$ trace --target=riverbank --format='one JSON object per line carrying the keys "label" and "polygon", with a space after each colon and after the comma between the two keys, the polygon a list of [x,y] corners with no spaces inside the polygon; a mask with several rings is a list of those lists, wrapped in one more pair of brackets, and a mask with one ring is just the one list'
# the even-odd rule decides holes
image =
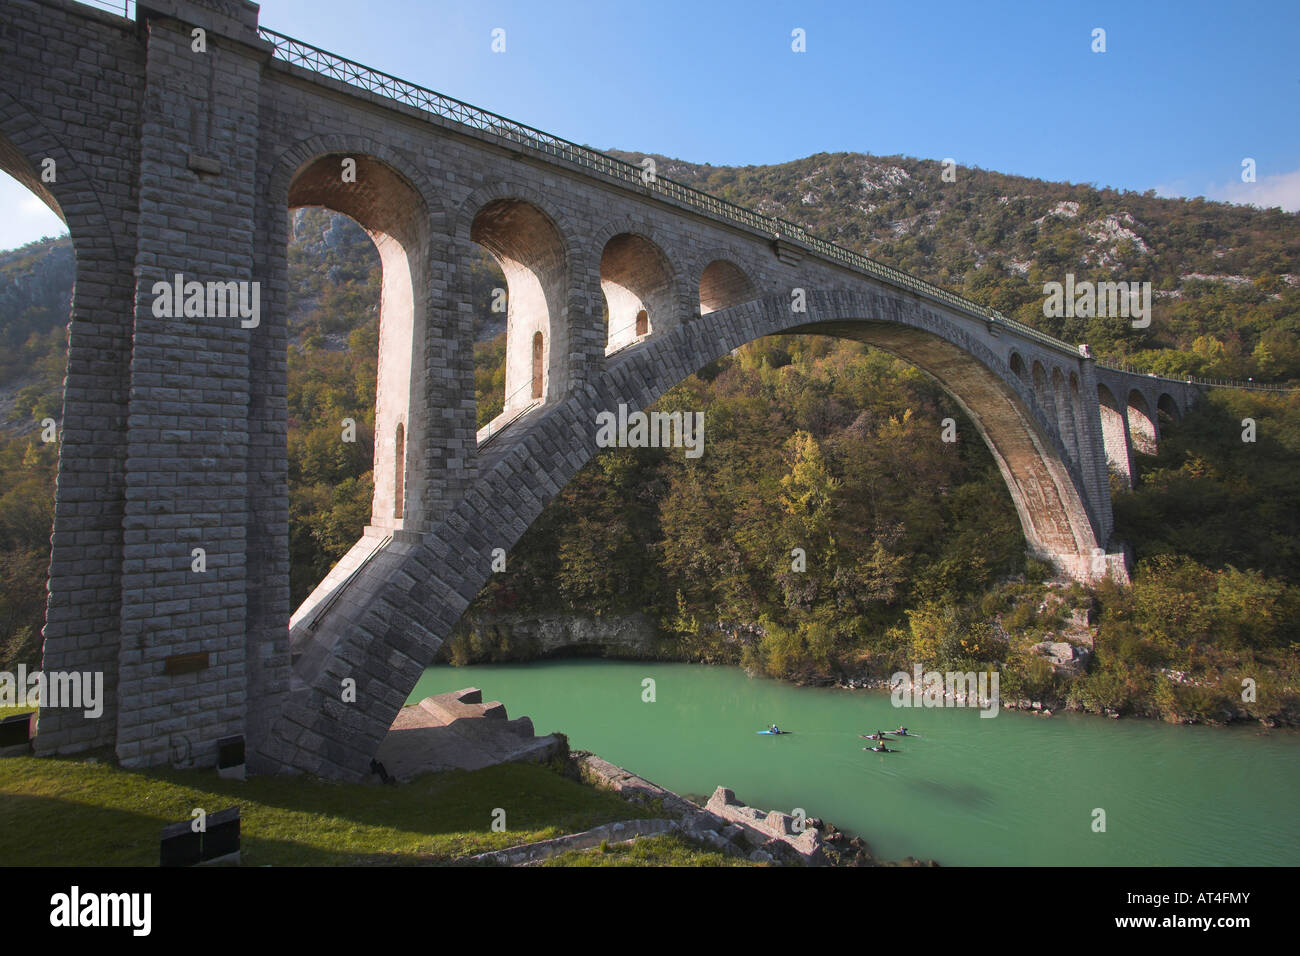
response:
{"label": "riverbank", "polygon": [[[936,670],[991,670],[999,673],[1001,708],[1049,716],[1068,712],[1103,716],[1145,718],[1186,725],[1257,724],[1266,728],[1300,728],[1300,656],[1293,650],[1280,659],[1223,662],[1215,672],[1194,674],[1177,668],[1133,665],[1120,674],[1099,664],[1098,626],[1088,611],[1059,596],[1044,599],[1033,613],[1052,624],[1041,626],[1019,641],[998,620],[992,623],[994,639],[1008,651],[1005,660],[968,660]],[[747,658],[745,649],[764,637],[761,629],[717,628],[717,636],[702,649],[700,641],[683,641],[642,613],[593,615],[554,612],[490,614],[482,611],[468,615],[439,652],[438,662],[459,666],[512,663],[580,657],[635,661],[733,665],[754,676],[762,670]],[[861,659],[861,654],[831,660],[825,669],[786,674],[763,674],[801,686],[889,692],[891,675],[900,670],[910,673],[913,666],[900,659]]]}
{"label": "riverbank", "polygon": [[669,817],[671,825],[692,840],[730,856],[740,856],[756,863],[808,866],[938,866],[934,860],[919,861],[911,857],[895,862],[877,860],[862,837],[845,833],[818,817],[752,807],[740,802],[732,790],[719,784],[703,806],[590,753],[573,753],[584,779],[600,788],[611,790],[630,802],[643,807],[652,807]]}

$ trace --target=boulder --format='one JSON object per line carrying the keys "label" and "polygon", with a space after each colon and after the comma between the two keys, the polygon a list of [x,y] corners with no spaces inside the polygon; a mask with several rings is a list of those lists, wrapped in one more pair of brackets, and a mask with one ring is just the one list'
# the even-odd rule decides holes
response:
{"label": "boulder", "polygon": [[1086,668],[1091,652],[1088,648],[1061,641],[1043,641],[1033,646],[1033,650],[1047,659],[1052,665],[1054,672],[1076,675],[1083,672]]}

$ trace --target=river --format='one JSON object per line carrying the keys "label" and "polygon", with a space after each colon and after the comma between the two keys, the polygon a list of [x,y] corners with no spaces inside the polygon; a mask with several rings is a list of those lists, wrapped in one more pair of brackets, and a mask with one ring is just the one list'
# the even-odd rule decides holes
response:
{"label": "river", "polygon": [[[529,715],[539,734],[562,730],[574,749],[585,749],[683,795],[708,795],[718,785],[730,786],[743,802],[766,809],[803,810],[862,836],[880,858],[930,857],[945,865],[1300,865],[1300,733],[1262,730],[1257,726],[1216,728],[1070,714],[1048,718],[1010,711],[985,719],[972,709],[895,709],[887,693],[802,687],[747,676],[737,668],[670,663],[563,660],[514,665],[428,668],[410,700],[470,686],[482,687],[485,700],[502,700],[510,716]],[[903,752],[891,755],[864,752],[859,734],[902,724],[924,737],[890,744]],[[776,738],[754,733],[774,722],[794,733]],[[643,702],[646,677],[654,680],[654,702]],[[1105,832],[1094,832],[1095,810],[1104,811]]]}

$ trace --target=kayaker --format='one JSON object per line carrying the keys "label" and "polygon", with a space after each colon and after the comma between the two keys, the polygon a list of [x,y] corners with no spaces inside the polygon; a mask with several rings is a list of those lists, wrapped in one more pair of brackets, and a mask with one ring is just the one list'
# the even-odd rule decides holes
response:
{"label": "kayaker", "polygon": [[773,724],[770,728],[770,733],[777,735],[781,733],[777,725]]}
{"label": "kayaker", "polygon": [[907,733],[907,728],[901,725],[894,733],[905,736]]}

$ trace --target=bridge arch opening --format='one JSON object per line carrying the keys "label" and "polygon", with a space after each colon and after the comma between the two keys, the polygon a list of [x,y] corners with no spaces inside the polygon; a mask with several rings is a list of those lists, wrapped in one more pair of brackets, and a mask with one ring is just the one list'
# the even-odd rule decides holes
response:
{"label": "bridge arch opening", "polygon": [[622,233],[612,237],[605,245],[601,257],[601,286],[605,302],[607,330],[606,355],[636,342],[656,328],[670,324],[674,308],[672,270],[666,256],[658,246],[643,236],[632,233]]}
{"label": "bridge arch opening", "polygon": [[[373,417],[372,500],[369,527],[387,532],[420,527],[427,502],[422,501],[424,344],[430,300],[431,231],[427,204],[419,190],[391,166],[371,156],[328,152],[306,162],[295,172],[288,190],[288,208],[320,207],[348,217],[366,232],[379,255],[381,276]],[[349,346],[369,346],[363,335],[349,342]],[[399,448],[403,466],[398,469]]]}
{"label": "bridge arch opening", "polygon": [[[6,277],[0,283],[5,315],[0,326],[0,383],[13,392],[8,435],[0,436],[0,450],[16,469],[0,468],[0,474],[9,504],[9,520],[0,521],[0,561],[5,568],[5,614],[0,615],[0,648],[6,648],[6,667],[24,664],[33,671],[41,667],[43,648],[48,668],[53,645],[77,647],[74,655],[82,665],[104,670],[112,682],[116,673],[117,647],[86,649],[83,627],[94,628],[82,610],[67,638],[53,620],[46,626],[47,599],[52,592],[65,603],[76,590],[86,602],[87,555],[52,566],[57,490],[67,495],[58,528],[66,542],[75,541],[83,527],[104,526],[104,512],[95,509],[93,517],[76,516],[77,502],[95,499],[80,488],[103,473],[91,456],[74,442],[90,439],[91,430],[75,420],[76,410],[64,417],[64,376],[83,377],[89,363],[110,363],[100,344],[81,348],[82,361],[74,364],[71,353],[79,346],[78,311],[87,307],[78,297],[79,264],[76,246],[86,236],[67,219],[56,197],[23,153],[0,134],[0,188],[5,200],[6,227],[16,235],[0,253]],[[39,713],[41,732],[49,735],[69,720],[53,708]],[[60,459],[64,454],[78,461],[78,472],[57,477]],[[93,572],[107,580],[116,570],[107,559]],[[103,723],[112,723],[116,706],[109,695]],[[101,407],[89,414],[108,416],[111,412]],[[74,436],[74,441],[65,439],[65,424]]]}
{"label": "bridge arch opening", "polygon": [[752,300],[757,296],[757,290],[749,278],[738,266],[724,259],[717,259],[708,264],[701,273],[699,285],[700,316]]}
{"label": "bridge arch opening", "polygon": [[1058,427],[1067,453],[1075,463],[1079,461],[1079,448],[1076,427],[1074,395],[1070,393],[1066,379],[1060,368],[1054,368],[1052,375],[1052,390]]}
{"label": "bridge arch opening", "polygon": [[404,424],[399,422],[396,428],[394,440],[394,480],[396,488],[396,493],[394,497],[394,518],[401,519],[403,515],[405,463],[405,431]]}
{"label": "bridge arch opening", "polygon": [[1123,488],[1133,488],[1133,467],[1127,422],[1125,411],[1109,388],[1103,384],[1098,384],[1098,397],[1103,443],[1109,469]]}
{"label": "bridge arch opening", "polygon": [[544,337],[542,331],[536,331],[532,337],[531,398],[538,401],[543,397],[544,359]]}
{"label": "bridge arch opening", "polygon": [[1157,403],[1157,413],[1159,425],[1162,430],[1168,425],[1177,423],[1181,417],[1181,412],[1175,399],[1168,393],[1162,393],[1159,397]]}
{"label": "bridge arch opening", "polygon": [[1010,355],[1009,364],[1010,370],[1022,381],[1026,381],[1027,372],[1024,361],[1018,352],[1012,351]]}
{"label": "bridge arch opening", "polygon": [[1158,430],[1157,421],[1144,395],[1138,389],[1130,390],[1127,402],[1127,419],[1133,450],[1143,455],[1152,456],[1158,454]]}
{"label": "bridge arch opening", "polygon": [[1055,403],[1050,394],[1048,379],[1044,368],[1040,361],[1034,360],[1032,368],[1032,382],[1035,399],[1044,414],[1050,417],[1055,416]]}
{"label": "bridge arch opening", "polygon": [[[501,414],[492,421],[503,424],[535,403],[547,401],[556,353],[551,349],[566,311],[565,304],[568,283],[565,246],[558,228],[540,208],[524,199],[502,198],[487,202],[474,216],[470,231],[471,239],[487,250],[496,261],[505,277],[507,292],[504,395]],[[540,341],[541,355],[536,353]]]}
{"label": "bridge arch opening", "polygon": [[1082,459],[1085,451],[1089,446],[1087,427],[1087,413],[1080,392],[1078,373],[1071,371],[1068,377],[1068,400],[1073,414],[1075,445],[1080,467],[1084,467]]}

